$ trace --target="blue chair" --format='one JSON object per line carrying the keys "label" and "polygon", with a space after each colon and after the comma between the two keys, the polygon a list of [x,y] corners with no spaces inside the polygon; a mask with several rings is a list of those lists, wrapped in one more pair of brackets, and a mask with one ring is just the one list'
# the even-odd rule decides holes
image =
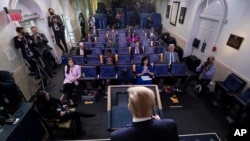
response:
{"label": "blue chair", "polygon": [[123,42],[119,42],[118,44],[118,48],[123,47],[128,47],[128,43],[125,41]]}
{"label": "blue chair", "polygon": [[82,80],[97,80],[97,69],[96,65],[85,65],[80,67],[82,67],[82,72],[84,75],[79,79]]}
{"label": "blue chair", "polygon": [[149,59],[150,63],[154,63],[153,64],[157,63],[161,63],[161,59],[160,54],[153,53],[155,54],[151,54],[147,55],[149,56]]}
{"label": "blue chair", "polygon": [[106,48],[104,50],[104,55],[106,53],[108,49],[110,49],[111,50],[113,55],[117,53],[116,52],[115,48]]}
{"label": "blue chair", "polygon": [[91,55],[98,55],[102,54],[102,48],[90,48]]}
{"label": "blue chair", "polygon": [[215,95],[213,103],[216,105],[219,103],[223,106],[227,106],[229,103],[231,98],[230,98],[231,96],[236,94],[245,86],[246,82],[247,81],[245,81],[233,73],[229,74],[231,75],[226,76],[228,77],[223,81],[216,81],[215,85],[215,89],[214,91]]}
{"label": "blue chair", "polygon": [[87,55],[86,58],[86,63],[89,65],[94,65],[98,64],[99,66],[100,62],[100,55]]}
{"label": "blue chair", "polygon": [[121,37],[126,37],[126,32],[118,32],[118,38]]}
{"label": "blue chair", "polygon": [[125,37],[118,37],[117,40],[118,43],[123,42],[127,42],[127,38]]}
{"label": "blue chair", "polygon": [[133,64],[141,64],[141,61],[144,55],[145,54],[136,54],[134,55],[133,56]]}
{"label": "blue chair", "polygon": [[171,72],[172,76],[188,76],[188,74],[186,72],[186,64],[184,63],[172,63],[171,66]]}
{"label": "blue chair", "polygon": [[117,50],[117,54],[129,54],[129,48],[127,47],[118,47]]}
{"label": "blue chair", "polygon": [[155,63],[153,66],[154,76],[157,77],[166,77],[170,76],[170,74],[168,70],[169,70],[168,64],[164,63]]}
{"label": "blue chair", "polygon": [[95,48],[104,48],[104,45],[105,41],[103,42],[95,42],[94,45]]}
{"label": "blue chair", "polygon": [[144,54],[151,54],[149,53],[154,54],[155,52],[155,47],[144,47]]}
{"label": "blue chair", "polygon": [[81,55],[77,56],[71,56],[71,57],[74,61],[75,64],[80,65],[84,65],[85,64],[85,60],[84,56],[79,56]]}
{"label": "blue chair", "polygon": [[134,47],[135,46],[135,42],[130,42],[129,45],[130,47]]}
{"label": "blue chair", "polygon": [[91,48],[92,46],[92,42],[84,42],[84,46],[87,48]]}
{"label": "blue chair", "polygon": [[146,47],[150,46],[150,41],[146,40],[145,40],[143,41],[142,42],[142,46]]}
{"label": "blue chair", "polygon": [[104,80],[109,79],[117,79],[115,69],[115,65],[101,65],[99,66],[100,70],[99,79],[106,79]]}
{"label": "blue chair", "polygon": [[118,80],[123,83],[128,84],[128,83],[132,83],[132,81],[134,77],[133,71],[132,68],[132,64],[118,64],[117,66],[117,70]]}
{"label": "blue chair", "polygon": [[[97,39],[96,44],[97,42],[104,43],[106,42],[106,36],[102,36],[104,37],[98,37],[97,36],[96,41]],[[95,47],[95,42],[94,45]]]}
{"label": "blue chair", "polygon": [[130,54],[118,54],[118,57],[117,64],[131,64],[131,58]]}

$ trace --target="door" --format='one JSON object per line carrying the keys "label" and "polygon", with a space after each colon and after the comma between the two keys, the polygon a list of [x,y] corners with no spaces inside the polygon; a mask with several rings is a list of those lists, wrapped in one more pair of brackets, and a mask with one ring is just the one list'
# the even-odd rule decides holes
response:
{"label": "door", "polygon": [[211,54],[212,56],[212,43],[213,37],[215,33],[215,30],[218,24],[218,21],[211,19],[209,19],[201,17],[200,20],[200,22],[198,30],[196,34],[196,38],[200,40],[200,43],[198,48],[194,48],[193,55],[197,56],[199,58],[203,61],[207,61],[206,60]]}

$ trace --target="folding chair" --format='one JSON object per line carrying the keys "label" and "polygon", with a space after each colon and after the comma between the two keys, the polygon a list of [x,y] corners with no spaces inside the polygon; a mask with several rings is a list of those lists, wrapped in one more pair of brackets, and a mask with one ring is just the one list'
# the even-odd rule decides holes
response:
{"label": "folding chair", "polygon": [[156,53],[155,52],[155,47],[146,47],[145,45],[144,50],[144,54]]}
{"label": "folding chair", "polygon": [[118,48],[123,47],[128,47],[128,45],[127,41],[122,41],[124,42],[118,42]]}
{"label": "folding chair", "polygon": [[105,93],[107,92],[107,86],[109,86],[111,80],[117,79],[117,75],[115,71],[115,65],[100,65],[99,68],[100,68],[99,79],[102,80],[102,83],[104,87],[104,89],[102,89],[104,94]]}
{"label": "folding chair", "polygon": [[184,63],[172,63],[171,66],[171,72],[172,76],[188,76],[187,72],[186,71],[186,64]]}
{"label": "folding chair", "polygon": [[127,47],[118,47],[117,50],[117,54],[129,54],[129,48]]}
{"label": "folding chair", "polygon": [[90,48],[91,55],[98,55],[102,54],[102,48]]}
{"label": "folding chair", "polygon": [[75,64],[80,65],[84,65],[85,63],[85,57],[83,56],[71,56],[71,57],[74,61]]}
{"label": "folding chair", "polygon": [[131,83],[132,83],[132,81],[134,77],[132,66],[132,64],[118,64],[117,67],[117,73],[119,82],[126,84]]}
{"label": "folding chair", "polygon": [[96,55],[87,55],[86,58],[86,64],[91,65],[101,64],[100,63],[100,55],[94,54]]}
{"label": "folding chair", "polygon": [[161,63],[161,55],[160,54],[152,53],[148,55],[149,57],[149,59],[150,63],[154,63],[153,64],[157,63]]}
{"label": "folding chair", "polygon": [[102,41],[104,42],[95,42],[94,45],[95,48],[104,48],[104,43],[107,41]]}
{"label": "folding chair", "polygon": [[145,54],[136,54],[134,55],[133,56],[133,64],[141,64],[141,61],[144,55]]}
{"label": "folding chair", "polygon": [[131,64],[131,58],[130,54],[118,54],[117,57],[118,57],[117,64]]}

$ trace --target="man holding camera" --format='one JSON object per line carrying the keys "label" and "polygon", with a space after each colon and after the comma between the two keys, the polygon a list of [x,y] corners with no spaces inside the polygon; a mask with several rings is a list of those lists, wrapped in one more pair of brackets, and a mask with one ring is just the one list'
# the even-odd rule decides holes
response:
{"label": "man holding camera", "polygon": [[[51,8],[49,8],[48,11],[50,14],[50,16],[48,18],[48,23],[49,27],[51,27],[54,33],[55,38],[56,42],[56,43],[63,52],[64,53],[68,53],[68,50],[65,38],[64,32],[65,26],[64,26],[62,21],[59,15],[54,14],[54,10]],[[61,40],[64,46],[64,49],[60,42],[60,40]]]}
{"label": "man holding camera", "polygon": [[33,73],[36,69],[36,61],[33,60],[35,60],[39,61],[39,57],[40,55],[36,49],[35,48],[36,45],[32,36],[31,37],[27,31],[26,33],[23,27],[18,27],[17,26],[16,31],[18,35],[13,38],[14,42],[14,45],[16,49],[22,48],[21,49],[22,55],[25,60],[29,63],[31,68],[30,68]]}
{"label": "man holding camera", "polygon": [[213,63],[215,59],[215,57],[213,56],[209,56],[211,57],[208,57],[207,61],[203,63],[202,63],[196,68],[196,72],[199,73],[198,79],[197,82],[196,88],[200,94],[204,93],[205,87],[209,84],[213,77],[216,71],[215,65]]}

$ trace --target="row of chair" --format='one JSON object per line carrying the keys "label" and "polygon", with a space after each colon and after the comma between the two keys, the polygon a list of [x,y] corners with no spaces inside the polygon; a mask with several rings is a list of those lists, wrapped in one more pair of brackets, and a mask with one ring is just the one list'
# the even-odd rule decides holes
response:
{"label": "row of chair", "polygon": [[[121,64],[116,66],[114,65],[87,65],[81,66],[82,68],[83,77],[79,80],[88,80],[107,79],[123,79],[132,80],[134,77],[135,72],[136,74],[136,67],[139,65],[131,64]],[[154,77],[171,77],[188,76],[188,74],[186,71],[186,64],[184,63],[175,63],[171,65],[171,69],[170,69],[168,64],[164,63],[160,63],[158,64],[154,64],[153,67]]]}
{"label": "row of chair", "polygon": [[[102,39],[101,41],[95,42],[91,43],[93,42],[84,42],[85,47],[90,48],[92,47],[103,48],[107,45],[107,41],[103,41],[106,39]],[[157,42],[145,40],[145,41],[140,42],[140,45],[144,47],[148,47],[159,46],[160,44],[161,43]],[[127,40],[123,39],[125,40],[121,40],[123,41],[117,43],[118,48],[123,47],[133,47],[135,46],[134,42],[127,42]]]}
{"label": "row of chair", "polygon": [[[75,64],[79,65],[92,64],[103,64],[104,62],[104,57],[103,55],[99,55],[95,54],[96,55],[88,55],[84,56],[76,55],[71,56],[72,59],[74,60]],[[116,64],[141,64],[141,60],[145,54],[136,54],[132,56],[129,54],[118,54],[114,55],[114,56]],[[163,62],[163,54],[150,53],[152,54],[148,54],[149,58],[149,60],[150,64],[161,63]]]}

